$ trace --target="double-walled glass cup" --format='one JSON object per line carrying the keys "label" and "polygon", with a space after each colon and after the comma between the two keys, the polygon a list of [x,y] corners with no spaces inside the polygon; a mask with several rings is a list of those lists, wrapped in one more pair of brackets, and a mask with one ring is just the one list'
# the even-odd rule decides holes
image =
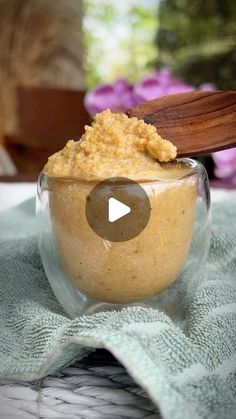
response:
{"label": "double-walled glass cup", "polygon": [[37,217],[39,225],[39,248],[45,271],[54,293],[68,315],[73,318],[84,313],[117,308],[132,304],[150,305],[160,294],[182,278],[186,279],[184,283],[187,292],[192,286],[196,286],[197,274],[204,266],[209,246],[210,226],[210,199],[208,179],[204,167],[199,163],[190,159],[182,159],[178,162],[188,165],[190,169],[187,175],[149,181],[138,182],[149,198],[151,210],[149,220],[145,228],[136,236],[129,240],[119,241],[109,241],[94,232],[87,220],[85,208],[88,195],[97,183],[85,181],[74,178],[52,178],[43,172],[39,177],[38,186]]}

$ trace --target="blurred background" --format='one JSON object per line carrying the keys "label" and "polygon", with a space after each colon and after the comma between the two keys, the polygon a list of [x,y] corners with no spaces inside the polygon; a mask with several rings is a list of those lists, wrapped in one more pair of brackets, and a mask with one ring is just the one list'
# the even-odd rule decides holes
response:
{"label": "blurred background", "polygon": [[[125,111],[134,104],[168,94],[194,90],[236,89],[236,0],[120,0],[116,2],[105,0],[0,0],[0,180],[35,180],[49,155],[61,148],[69,138],[80,139],[85,123],[89,123],[92,115],[108,107],[116,111]],[[206,166],[213,186],[236,187],[236,148],[201,158]]]}

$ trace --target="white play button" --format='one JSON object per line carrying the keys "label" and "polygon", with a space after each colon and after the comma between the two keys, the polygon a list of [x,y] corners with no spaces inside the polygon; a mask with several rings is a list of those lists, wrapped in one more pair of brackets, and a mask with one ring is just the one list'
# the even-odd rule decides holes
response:
{"label": "white play button", "polygon": [[114,198],[109,198],[108,203],[108,216],[109,222],[114,222],[122,217],[123,217],[131,212],[131,208],[120,201]]}
{"label": "white play button", "polygon": [[115,242],[121,242],[133,239],[144,230],[149,220],[151,209],[149,199],[147,193],[139,184],[128,178],[118,177],[111,177],[100,182],[93,187],[86,199],[85,210],[87,222],[95,234],[108,241]]}

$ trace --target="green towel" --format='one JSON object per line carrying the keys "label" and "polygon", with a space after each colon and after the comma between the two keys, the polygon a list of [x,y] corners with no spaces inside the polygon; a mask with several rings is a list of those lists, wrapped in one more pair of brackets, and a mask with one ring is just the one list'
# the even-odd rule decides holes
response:
{"label": "green towel", "polygon": [[37,246],[37,231],[34,214],[34,204],[31,200],[1,215],[0,220],[0,376],[9,378],[31,380],[54,372],[61,367],[86,354],[93,348],[106,348],[125,366],[130,374],[148,393],[159,408],[164,419],[211,419],[215,418],[232,419],[236,417],[236,248],[236,204],[228,202],[213,205],[213,224],[210,253],[206,270],[198,277],[198,287],[192,290],[192,295],[187,298],[178,282],[159,298],[155,309],[136,306],[126,308],[119,312],[102,312],[72,320],[68,319],[60,305],[55,298],[43,270]]}

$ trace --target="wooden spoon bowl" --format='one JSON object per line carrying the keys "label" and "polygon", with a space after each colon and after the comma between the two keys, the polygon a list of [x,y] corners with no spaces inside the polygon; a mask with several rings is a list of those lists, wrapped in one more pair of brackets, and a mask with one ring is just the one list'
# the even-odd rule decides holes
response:
{"label": "wooden spoon bowl", "polygon": [[127,113],[130,117],[135,116],[139,119],[143,119],[147,123],[154,125],[161,136],[171,141],[176,145],[178,157],[191,156],[210,153],[236,146],[236,91],[223,91],[205,92],[195,91],[192,92],[170,95],[149,101],[131,108]]}

